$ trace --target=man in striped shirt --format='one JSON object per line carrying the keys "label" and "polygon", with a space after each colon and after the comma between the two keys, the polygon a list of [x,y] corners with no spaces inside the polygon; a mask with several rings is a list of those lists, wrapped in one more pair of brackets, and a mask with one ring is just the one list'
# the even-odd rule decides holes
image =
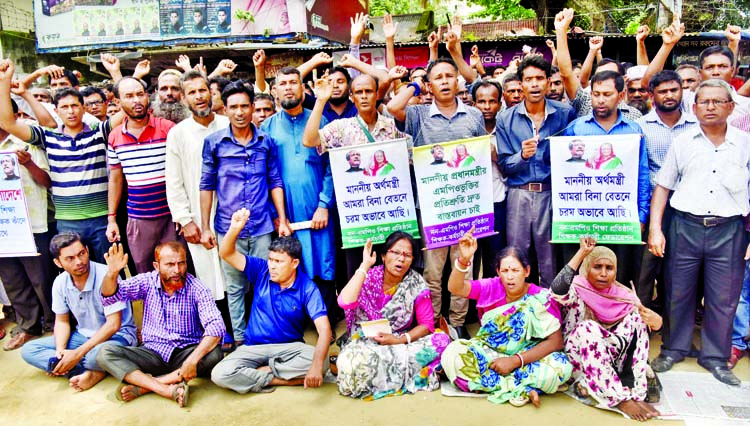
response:
{"label": "man in striped shirt", "polygon": [[116,83],[114,91],[127,118],[109,134],[109,144],[108,155],[110,167],[107,236],[110,242],[120,241],[120,231],[115,219],[117,209],[122,193],[122,180],[124,175],[128,189],[127,211],[128,215],[127,236],[137,273],[143,273],[151,270],[154,259],[154,249],[161,242],[177,240],[177,236],[167,201],[165,177],[166,141],[167,134],[174,125],[171,121],[153,116],[149,112],[149,101],[145,85],[138,79],[127,77]]}
{"label": "man in striped shirt", "polygon": [[10,99],[10,89],[15,68],[10,60],[1,60],[0,65],[0,126],[9,133],[30,144],[43,147],[48,154],[52,187],[52,194],[56,210],[57,227],[59,232],[77,232],[91,249],[92,258],[100,263],[109,246],[105,233],[107,225],[107,183],[106,140],[112,127],[119,125],[122,119],[121,113],[93,129],[83,122],[84,106],[83,98],[77,90],[70,88],[57,89],[54,97],[57,113],[63,122],[57,130],[49,130],[37,125],[29,125],[23,120],[13,117]]}

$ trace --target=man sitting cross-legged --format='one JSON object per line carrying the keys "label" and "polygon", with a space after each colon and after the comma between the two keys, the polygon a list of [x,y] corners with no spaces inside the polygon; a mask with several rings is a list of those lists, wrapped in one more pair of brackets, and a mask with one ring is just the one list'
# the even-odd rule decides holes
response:
{"label": "man sitting cross-legged", "polygon": [[122,301],[143,300],[143,346],[131,347],[108,346],[102,349],[97,358],[99,364],[122,383],[115,394],[120,400],[129,401],[151,391],[176,401],[181,408],[188,403],[188,382],[197,376],[208,377],[212,368],[222,359],[222,352],[217,345],[225,332],[224,323],[210,291],[195,277],[187,273],[186,251],[183,245],[177,242],[164,242],[155,248],[155,271],[140,274],[130,279],[118,282],[117,275],[127,264],[128,255],[124,254],[120,244],[113,245],[106,256],[108,270],[101,289],[105,306]]}
{"label": "man sitting cross-legged", "polygon": [[[225,261],[245,274],[255,290],[250,316],[244,337],[244,345],[229,355],[214,368],[211,376],[213,383],[240,393],[272,391],[266,386],[287,385],[302,385],[306,387],[319,387],[328,368],[327,355],[331,334],[326,308],[316,284],[302,272],[298,270],[302,250],[300,242],[292,237],[281,237],[271,243],[267,260],[243,255],[235,249],[235,240],[247,221],[250,213],[244,207],[232,215],[230,227],[220,246],[220,255]],[[317,345],[313,347],[304,343],[304,327],[308,315],[313,321],[318,333]]]}
{"label": "man sitting cross-legged", "polygon": [[[133,321],[130,304],[121,302],[103,307],[101,296],[102,282],[107,272],[105,265],[90,261],[88,250],[82,242],[79,234],[66,232],[53,237],[50,244],[50,252],[56,265],[65,271],[54,279],[52,290],[52,309],[56,315],[54,329],[54,335],[27,343],[22,349],[22,357],[28,363],[47,372],[51,376],[65,376],[74,390],[83,391],[92,387],[105,377],[106,373],[96,360],[99,350],[109,344],[131,346],[136,344],[136,328]],[[71,313],[77,322],[76,330],[71,331],[70,317]]]}

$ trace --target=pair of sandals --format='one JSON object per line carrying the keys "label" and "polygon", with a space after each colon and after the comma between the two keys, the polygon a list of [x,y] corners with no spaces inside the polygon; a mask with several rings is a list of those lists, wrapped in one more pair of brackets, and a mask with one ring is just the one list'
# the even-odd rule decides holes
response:
{"label": "pair of sandals", "polygon": [[[189,386],[187,382],[181,381],[172,389],[171,399],[178,403],[179,408],[183,408],[187,406],[189,399]],[[122,395],[122,389],[127,386],[131,386],[130,393],[135,397],[130,400],[140,397],[148,392],[141,387],[123,382],[117,387],[115,395],[118,401],[126,402]],[[182,389],[182,393],[178,392]],[[181,402],[180,397],[182,397]]]}

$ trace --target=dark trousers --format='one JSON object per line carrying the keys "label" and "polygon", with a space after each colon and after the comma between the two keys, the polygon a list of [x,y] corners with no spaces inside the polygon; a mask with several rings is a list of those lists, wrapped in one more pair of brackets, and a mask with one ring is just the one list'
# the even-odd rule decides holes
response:
{"label": "dark trousers", "polygon": [[[131,347],[116,345],[105,345],[100,350],[97,356],[97,363],[119,381],[123,381],[124,377],[132,372],[140,370],[141,372],[155,376],[160,376],[168,374],[180,368],[185,361],[199,345],[193,345],[174,350],[171,355],[169,361],[165,362],[159,354],[143,346]],[[224,358],[219,344],[214,349],[204,356],[197,365],[197,377],[209,377],[214,366]]]}
{"label": "dark trousers", "polygon": [[[665,272],[666,267],[662,258],[654,255],[648,251],[647,246],[643,246],[640,268],[636,285],[637,294],[642,304],[646,307],[660,313],[663,311],[664,304]],[[662,222],[662,230],[665,236],[668,235],[674,209],[667,205],[664,211]],[[653,299],[655,285],[657,292],[657,300]],[[647,229],[644,236],[644,241],[647,241],[648,233]],[[667,246],[665,251],[669,251],[671,247]]]}
{"label": "dark trousers", "polygon": [[51,272],[49,266],[49,243],[50,237],[48,233],[34,233],[34,239],[40,256],[34,256],[10,258],[0,258],[0,277],[12,306],[15,311],[18,328],[25,333],[36,335],[42,334],[42,317],[44,320],[44,326],[54,327],[55,316],[51,309],[52,295],[52,285]]}
{"label": "dark trousers", "polygon": [[667,239],[670,249],[666,254],[666,317],[664,323],[662,353],[678,360],[683,359],[690,349],[693,332],[698,273],[702,265],[704,269],[705,314],[701,334],[701,349],[699,359],[704,365],[712,366],[719,364],[725,365],[730,355],[732,328],[743,280],[745,247],[744,228],[741,217],[720,225],[707,227],[686,219],[683,213],[675,210]]}
{"label": "dark trousers", "polygon": [[[488,278],[497,276],[495,261],[496,254],[507,245],[506,225],[507,211],[507,203],[505,201],[494,203],[494,230],[497,234],[483,238],[478,241],[481,252],[482,278]],[[474,276],[479,277],[477,267],[479,262],[474,261],[475,267]]]}

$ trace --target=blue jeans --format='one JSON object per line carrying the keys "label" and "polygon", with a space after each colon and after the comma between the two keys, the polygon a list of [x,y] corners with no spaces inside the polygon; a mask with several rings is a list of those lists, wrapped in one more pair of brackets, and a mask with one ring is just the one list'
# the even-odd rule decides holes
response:
{"label": "blue jeans", "polygon": [[107,220],[107,216],[102,216],[94,218],[77,220],[58,220],[57,223],[58,232],[74,232],[80,235],[84,243],[89,247],[91,260],[105,264],[104,254],[107,253],[111,245],[106,236]]}
{"label": "blue jeans", "polygon": [[[248,280],[243,271],[238,270],[226,262],[222,259],[223,272],[227,289],[227,295],[229,311],[232,325],[234,341],[244,341],[244,333],[246,328],[245,313],[245,296],[251,289]],[[268,251],[271,241],[271,233],[254,237],[238,238],[235,245],[237,251],[247,256],[262,258],[267,259],[268,255]],[[217,233],[218,243],[220,246],[226,234]]]}
{"label": "blue jeans", "polygon": [[750,333],[750,260],[746,265],[742,288],[735,318],[733,323],[732,340],[732,346],[743,351],[750,349],[750,346],[745,339]]}
{"label": "blue jeans", "polygon": [[[54,335],[27,342],[22,348],[21,353],[23,359],[29,364],[44,371],[47,371],[49,359],[56,356]],[[86,370],[104,371],[96,361],[96,357],[99,351],[104,345],[111,344],[127,346],[128,342],[122,337],[118,335],[113,335],[111,339],[98,345],[93,348],[83,357],[78,364]],[[70,337],[67,345],[67,349],[76,349],[83,345],[89,339],[77,331],[73,331]]]}

